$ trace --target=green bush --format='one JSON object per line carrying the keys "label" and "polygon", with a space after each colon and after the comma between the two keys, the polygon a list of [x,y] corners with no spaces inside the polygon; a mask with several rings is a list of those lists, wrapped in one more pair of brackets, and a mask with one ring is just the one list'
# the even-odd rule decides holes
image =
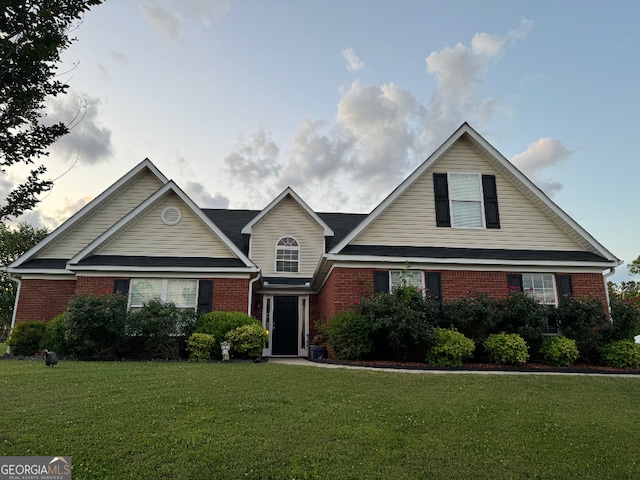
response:
{"label": "green bush", "polygon": [[640,345],[631,340],[621,340],[608,344],[603,348],[602,355],[604,361],[606,365],[619,368],[631,368],[635,369],[640,367]]}
{"label": "green bush", "polygon": [[337,314],[330,318],[326,327],[328,342],[334,353],[336,359],[353,360],[360,360],[364,358],[372,351],[373,345],[370,335],[370,325],[367,319],[358,313],[352,310],[348,310]]}
{"label": "green bush", "polygon": [[180,309],[171,302],[163,302],[156,300],[150,300],[139,309],[129,313],[127,324],[127,335],[136,337],[142,341],[145,355],[157,358],[171,359],[176,360],[180,358],[180,347],[184,338],[190,335],[195,325],[196,317],[194,309]]}
{"label": "green bush", "polygon": [[383,359],[404,360],[408,359],[423,360],[431,337],[433,328],[436,324],[440,314],[439,303],[429,295],[425,295],[414,286],[406,285],[395,287],[391,293],[379,293],[372,297],[362,298],[356,309],[370,327],[370,334],[373,345],[373,358]]}
{"label": "green bush", "polygon": [[478,344],[482,343],[490,334],[495,332],[497,321],[498,323],[498,301],[490,298],[486,292],[471,292],[465,297],[444,302],[443,309],[443,318],[440,324],[441,327],[452,327]]}
{"label": "green bush", "polygon": [[[225,339],[228,332],[244,325],[256,324],[261,325],[259,321],[253,317],[241,312],[214,311],[202,315],[197,319],[194,331],[196,333],[205,333],[213,335],[217,339]],[[222,356],[220,348],[213,348],[213,358],[220,360]]]}
{"label": "green bush", "polygon": [[66,312],[66,336],[69,352],[73,355],[82,358],[115,358],[118,347],[123,343],[126,337],[125,331],[127,316],[127,297],[123,295],[107,294],[99,296],[88,294],[77,294],[71,300]]}
{"label": "green bush", "polygon": [[533,296],[524,292],[514,291],[509,294],[508,297],[497,301],[498,316],[494,332],[514,333],[521,336],[532,350],[538,350],[542,344],[546,327],[546,321],[549,316],[549,306],[537,302]]}
{"label": "green bush", "polygon": [[462,366],[464,359],[471,357],[475,348],[474,342],[462,334],[453,329],[435,328],[431,347],[428,351],[426,359],[429,364],[437,366],[449,366],[453,367]]}
{"label": "green bush", "polygon": [[495,363],[513,365],[526,363],[529,357],[528,347],[524,339],[518,334],[499,333],[490,335],[485,341],[483,345],[487,352],[490,361]]}
{"label": "green bush", "polygon": [[14,326],[6,343],[11,349],[11,354],[21,356],[33,356],[36,352],[42,348],[42,341],[44,337],[46,329],[46,323],[42,321],[29,321],[27,322],[17,322]]}
{"label": "green bush", "polygon": [[55,351],[60,356],[65,356],[69,354],[66,338],[66,314],[63,313],[55,317],[46,324],[46,328],[44,336],[42,340],[42,347],[50,351]]}
{"label": "green bush", "polygon": [[625,298],[614,292],[610,294],[611,317],[612,321],[611,334],[611,340],[621,340],[625,339],[632,340],[636,335],[640,334],[640,301],[636,298]]}
{"label": "green bush", "polygon": [[193,333],[189,338],[187,342],[187,349],[189,353],[189,360],[194,361],[203,361],[211,358],[212,351],[215,346],[215,338],[213,335],[202,333]]}
{"label": "green bush", "polygon": [[606,338],[607,333],[611,326],[604,311],[602,303],[596,298],[588,297],[576,298],[572,296],[564,296],[555,310],[555,319],[562,335],[575,340],[582,359],[588,363],[596,363],[599,357],[599,353]]}
{"label": "green bush", "polygon": [[579,358],[579,352],[575,340],[562,336],[556,336],[552,337],[548,337],[544,342],[540,351],[542,353],[545,363],[555,366],[569,367]]}
{"label": "green bush", "polygon": [[226,340],[231,343],[231,352],[242,358],[256,358],[262,356],[264,345],[268,338],[268,333],[259,323],[251,323],[253,324],[243,325],[226,333]]}

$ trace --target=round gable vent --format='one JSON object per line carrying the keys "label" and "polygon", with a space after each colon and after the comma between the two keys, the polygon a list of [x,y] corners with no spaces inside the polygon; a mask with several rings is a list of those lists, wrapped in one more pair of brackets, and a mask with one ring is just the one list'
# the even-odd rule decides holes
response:
{"label": "round gable vent", "polygon": [[169,206],[164,209],[161,214],[161,218],[163,223],[167,225],[171,226],[175,225],[179,223],[181,219],[181,213],[178,208],[173,206]]}

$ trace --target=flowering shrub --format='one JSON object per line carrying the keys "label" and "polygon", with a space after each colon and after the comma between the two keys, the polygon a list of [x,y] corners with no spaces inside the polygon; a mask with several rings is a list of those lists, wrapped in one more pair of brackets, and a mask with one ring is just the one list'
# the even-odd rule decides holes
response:
{"label": "flowering shrub", "polygon": [[37,351],[41,349],[42,340],[45,334],[46,328],[46,323],[42,321],[30,321],[28,322],[20,322],[16,323],[6,343],[11,349],[12,355],[30,356],[34,355]]}
{"label": "flowering shrub", "polygon": [[606,365],[619,368],[636,368],[640,367],[640,345],[631,340],[621,340],[608,344],[603,348],[602,355],[604,361]]}
{"label": "flowering shrub", "polygon": [[426,359],[429,364],[437,366],[462,366],[464,359],[472,356],[475,346],[474,342],[461,333],[451,329],[435,328],[431,347],[428,351]]}
{"label": "flowering shrub", "polygon": [[501,364],[525,364],[529,357],[528,348],[524,339],[519,334],[511,334],[501,333],[490,335],[483,344],[488,354],[490,361]]}
{"label": "flowering shrub", "polygon": [[361,360],[371,352],[373,348],[373,343],[371,339],[371,326],[367,319],[358,313],[352,310],[347,310],[333,316],[327,323],[327,328],[328,342],[334,353],[336,359],[355,360]]}
{"label": "flowering shrub", "polygon": [[215,338],[213,335],[202,333],[194,333],[189,338],[187,342],[187,350],[189,353],[189,360],[196,361],[207,360],[211,358],[212,351],[215,345]]}
{"label": "flowering shrub", "polygon": [[[225,339],[228,332],[241,326],[255,324],[262,325],[257,319],[242,312],[213,311],[200,316],[197,320],[194,332],[201,333],[207,333],[213,335],[217,340],[221,341]],[[212,357],[219,360],[222,358],[221,350],[214,347]]]}
{"label": "flowering shrub", "polygon": [[432,328],[436,325],[440,311],[438,302],[429,295],[425,295],[414,286],[405,285],[394,288],[391,293],[379,293],[372,297],[363,297],[356,311],[361,314],[366,323],[370,326],[370,333],[373,344],[373,354],[375,358],[384,359],[404,360],[413,355],[418,359],[423,359],[432,333]]}
{"label": "flowering shrub", "polygon": [[494,331],[508,333],[514,333],[520,335],[531,349],[539,349],[542,343],[546,325],[546,320],[550,314],[550,307],[537,302],[533,296],[524,292],[516,291],[511,291],[507,298],[496,301],[497,313],[498,315]]}
{"label": "flowering shrub", "polygon": [[253,324],[243,325],[232,330],[226,334],[226,338],[231,344],[231,350],[241,358],[256,358],[261,356],[265,343],[268,338],[268,332],[260,324],[252,323]]}
{"label": "flowering shrub", "polygon": [[550,337],[545,340],[540,351],[544,358],[545,363],[556,366],[562,366],[567,367],[573,365],[579,356],[579,352],[575,340],[567,338],[563,336],[553,336],[555,337]]}

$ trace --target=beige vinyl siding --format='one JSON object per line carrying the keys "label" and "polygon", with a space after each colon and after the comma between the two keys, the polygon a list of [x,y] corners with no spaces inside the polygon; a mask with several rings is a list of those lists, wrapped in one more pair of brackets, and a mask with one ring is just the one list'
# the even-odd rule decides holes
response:
{"label": "beige vinyl siding", "polygon": [[[109,244],[98,250],[95,254],[106,255],[159,256],[207,257],[224,258],[235,258],[236,256],[175,194],[171,193],[120,234],[115,236]],[[182,217],[177,225],[171,226],[164,224],[161,219],[161,212],[170,205],[180,210]]]}
{"label": "beige vinyl siding", "polygon": [[[263,275],[279,275],[291,277],[312,277],[323,251],[324,245],[323,229],[294,201],[288,196],[254,226],[251,238],[251,259],[261,268]],[[277,241],[284,236],[292,236],[298,241],[300,248],[300,273],[276,273],[275,268],[275,250]]]}
{"label": "beige vinyl siding", "polygon": [[145,169],[145,172],[112,194],[105,204],[94,211],[80,223],[74,226],[67,232],[56,240],[55,244],[49,246],[38,258],[59,258],[68,259],[72,257],[98,237],[160,188],[163,184],[150,172]]}
{"label": "beige vinyl siding", "polygon": [[[584,250],[566,232],[530,200],[510,181],[488,162],[464,140],[460,140],[446,153],[355,239],[350,243],[360,245],[398,245],[520,249],[555,250]],[[497,229],[459,229],[447,227],[436,227],[433,184],[433,172],[440,173],[454,172],[475,173],[495,175],[501,228]]]}

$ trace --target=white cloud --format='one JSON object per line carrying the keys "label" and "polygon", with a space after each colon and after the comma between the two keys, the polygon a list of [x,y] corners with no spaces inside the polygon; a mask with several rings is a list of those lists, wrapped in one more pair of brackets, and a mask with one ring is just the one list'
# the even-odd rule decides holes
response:
{"label": "white cloud", "polygon": [[501,53],[506,40],[504,37],[495,34],[481,33],[477,33],[473,38],[471,43],[472,49],[474,53],[489,56],[496,56]]}
{"label": "white cloud", "polygon": [[65,95],[50,98],[47,104],[46,121],[52,123],[62,122],[70,129],[69,133],[59,138],[50,148],[52,158],[59,158],[68,163],[73,163],[79,157],[81,163],[95,164],[107,159],[112,155],[113,151],[111,140],[111,130],[100,125],[99,118],[99,109],[100,101],[96,98],[86,96],[70,88]]}
{"label": "white cloud", "polygon": [[552,180],[541,178],[541,174],[547,169],[557,165],[568,158],[573,152],[565,147],[560,140],[548,138],[541,138],[533,143],[523,152],[514,156],[511,161],[515,166],[521,170],[535,182],[544,191],[549,195],[553,195],[562,189],[562,183],[556,180]]}
{"label": "white cloud", "polygon": [[347,68],[349,72],[353,72],[360,71],[364,67],[364,63],[356,54],[353,48],[348,48],[342,51],[343,56],[347,62]]}
{"label": "white cloud", "polygon": [[218,192],[214,196],[210,195],[202,183],[187,181],[184,185],[185,193],[201,208],[229,208],[229,198]]}
{"label": "white cloud", "polygon": [[178,41],[181,33],[186,24],[191,23],[199,23],[204,26],[207,27],[224,15],[230,9],[228,0],[142,0],[140,6],[143,13],[149,22],[163,34],[173,41]]}
{"label": "white cloud", "polygon": [[527,37],[533,28],[536,23],[532,20],[526,18],[526,17],[522,17],[519,25],[514,29],[508,32],[507,37],[512,43],[522,40]]}

